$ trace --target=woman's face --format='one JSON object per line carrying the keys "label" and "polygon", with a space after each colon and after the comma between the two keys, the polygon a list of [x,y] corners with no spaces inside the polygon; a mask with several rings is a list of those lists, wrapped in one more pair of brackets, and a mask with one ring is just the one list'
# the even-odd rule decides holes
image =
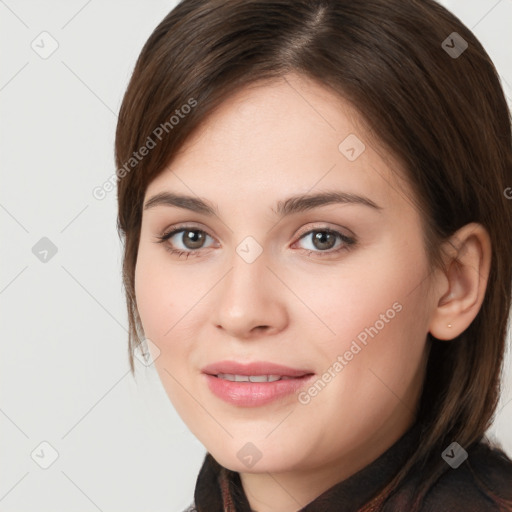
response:
{"label": "woman's face", "polygon": [[[289,74],[284,81],[244,89],[224,103],[193,136],[169,167],[148,186],[143,204],[160,194],[187,196],[191,200],[154,201],[144,210],[135,279],[137,305],[145,334],[161,351],[154,362],[167,394],[185,423],[217,461],[234,471],[254,473],[343,467],[349,474],[370,462],[412,424],[422,385],[427,354],[426,338],[432,306],[427,299],[429,275],[419,215],[414,208],[410,189],[392,173],[392,158],[372,143],[351,106],[315,82]],[[242,376],[286,375],[290,378],[272,382],[231,382],[235,374]],[[182,229],[160,244],[156,238],[178,228]],[[330,202],[323,198],[304,200],[319,194],[332,194]],[[204,201],[214,213],[198,204]],[[270,368],[271,363],[289,368]],[[236,366],[221,366],[227,360]]]}

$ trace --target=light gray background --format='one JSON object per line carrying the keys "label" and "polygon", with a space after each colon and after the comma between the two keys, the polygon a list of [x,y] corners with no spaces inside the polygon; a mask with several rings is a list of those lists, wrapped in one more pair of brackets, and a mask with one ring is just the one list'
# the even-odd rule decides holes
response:
{"label": "light gray background", "polygon": [[[121,279],[121,247],[116,230],[116,192],[111,192],[102,202],[93,198],[91,191],[114,173],[113,149],[116,115],[136,58],[149,34],[177,2],[165,1],[46,1],[0,0],[2,62],[0,72],[1,165],[0,214],[2,232],[0,278],[0,303],[2,308],[0,434],[0,508],[2,512],[84,511],[180,511],[192,501],[195,480],[205,452],[174,411],[153,368],[137,363],[137,381],[129,375],[127,353],[127,322]],[[512,92],[512,0],[444,0],[444,4],[472,29],[495,61],[510,103]],[[508,373],[498,414],[489,436],[500,440],[508,454],[512,456],[512,374]],[[48,237],[59,251],[44,264],[31,251],[42,237]],[[42,31],[47,31],[60,46],[45,60],[31,48],[32,41],[51,50],[51,39],[38,43]],[[41,442],[47,441],[59,456],[47,470],[39,466],[51,462],[52,449]]]}

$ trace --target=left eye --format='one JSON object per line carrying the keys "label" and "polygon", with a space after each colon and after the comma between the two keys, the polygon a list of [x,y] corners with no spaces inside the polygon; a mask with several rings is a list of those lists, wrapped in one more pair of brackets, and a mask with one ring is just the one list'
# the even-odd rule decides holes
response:
{"label": "left eye", "polygon": [[[354,243],[353,239],[348,237],[337,231],[329,229],[316,229],[308,232],[301,236],[299,240],[308,239],[312,242],[312,247],[306,248],[306,250],[317,252],[335,252],[344,248],[346,248]],[[331,251],[335,245],[337,240],[341,240],[341,241],[337,248]]]}

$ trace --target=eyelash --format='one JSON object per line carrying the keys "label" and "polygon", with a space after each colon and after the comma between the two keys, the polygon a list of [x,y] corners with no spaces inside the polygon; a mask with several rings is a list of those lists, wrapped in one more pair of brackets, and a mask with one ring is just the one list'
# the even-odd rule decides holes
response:
{"label": "eyelash", "polygon": [[[334,250],[328,250],[324,251],[316,250],[302,249],[302,251],[306,251],[308,258],[313,253],[322,258],[330,255],[337,254],[343,251],[351,250],[356,243],[356,239],[347,236],[333,229],[326,227],[319,227],[308,231],[300,236],[297,240],[301,240],[312,233],[318,232],[329,233],[337,236],[343,243],[341,246]],[[186,231],[199,232],[211,237],[208,233],[200,229],[188,226],[179,226],[157,237],[156,243],[163,243],[165,250],[174,255],[180,256],[185,255],[187,259],[190,255],[197,256],[201,249],[190,250],[186,251],[175,249],[164,243],[167,241],[173,236],[178,233]]]}

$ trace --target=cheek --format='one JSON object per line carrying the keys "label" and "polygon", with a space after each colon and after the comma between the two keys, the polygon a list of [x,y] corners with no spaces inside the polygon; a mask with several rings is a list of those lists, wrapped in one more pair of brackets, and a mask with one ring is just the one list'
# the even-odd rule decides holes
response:
{"label": "cheek", "polygon": [[[369,327],[377,323],[377,328],[382,331],[383,321],[390,320],[384,323],[386,330],[391,323],[400,323],[405,315],[397,309],[409,310],[411,283],[420,281],[418,269],[409,269],[396,260],[386,265],[382,260],[377,264],[373,264],[357,262],[357,266],[340,267],[339,272],[334,275],[332,271],[328,273],[303,275],[295,280],[296,286],[295,290],[299,297],[305,297],[304,301],[312,312],[310,325],[318,328],[319,336],[315,339],[322,340],[325,345],[336,349],[352,339]],[[386,316],[384,320],[380,319],[382,315]]]}
{"label": "cheek", "polygon": [[416,378],[419,374],[423,360],[428,320],[425,307],[425,290],[427,282],[423,280],[428,272],[426,259],[422,260],[421,255],[411,259],[411,253],[403,256],[392,250],[382,253],[377,263],[364,265],[343,274],[340,284],[344,289],[331,285],[316,305],[322,313],[322,318],[336,334],[324,338],[321,348],[326,357],[326,367],[332,366],[342,355],[343,369],[338,373],[331,391],[336,398],[331,403],[340,401],[357,412],[360,400],[373,406],[368,409],[377,414],[387,414],[386,410],[397,400],[391,390],[400,395],[407,394],[410,386],[416,386]]}
{"label": "cheek", "polygon": [[[138,311],[146,337],[151,339],[160,337],[164,333],[165,326],[171,319],[167,316],[172,309],[167,307],[167,303],[171,300],[169,284],[165,275],[154,262],[144,251],[140,251],[138,257],[135,273],[135,293]],[[164,310],[168,310],[166,315]]]}
{"label": "cheek", "polygon": [[169,397],[180,414],[187,417],[190,399],[178,383],[187,383],[189,367],[189,354],[193,347],[193,340],[197,337],[191,331],[197,323],[193,308],[201,296],[184,272],[180,272],[176,264],[171,268],[165,260],[165,256],[154,250],[143,248],[139,251],[135,273],[135,290],[137,306],[145,337],[150,339],[158,348],[159,352],[154,361],[154,366]]}
{"label": "cheek", "polygon": [[135,292],[138,311],[146,336],[161,340],[171,338],[173,332],[179,328],[178,320],[183,317],[199,299],[201,291],[198,287],[196,281],[191,281],[185,272],[180,272],[180,268],[175,263],[172,268],[162,253],[166,252],[162,247],[146,249],[141,247],[138,257],[135,272]]}
{"label": "cheek", "polygon": [[191,271],[189,266],[171,261],[163,248],[159,247],[157,249],[144,247],[139,253],[135,273],[135,291],[137,306],[145,337],[153,341],[161,352],[155,362],[157,369],[161,366],[167,368],[174,375],[183,377],[186,373],[192,352],[196,349],[196,344],[201,337],[200,332],[206,324],[208,311],[204,304],[208,298],[208,293],[218,279],[209,269]]}
{"label": "cheek", "polygon": [[370,368],[387,381],[401,386],[408,380],[413,379],[415,370],[422,359],[428,320],[425,305],[425,277],[428,273],[426,257],[422,256],[419,244],[397,252],[395,243],[382,248],[377,259],[374,252],[368,251],[364,258],[354,258],[354,264],[348,261],[346,266],[341,267],[337,278],[328,273],[305,276],[296,281],[301,287],[297,294],[307,298],[307,303],[318,318],[311,317],[311,329],[315,328],[316,353],[327,369],[338,360],[338,356],[346,356],[347,365],[342,372],[344,377],[337,379],[338,385],[350,392],[360,394],[365,387],[369,396],[376,396],[370,385],[384,387],[369,370]]}

